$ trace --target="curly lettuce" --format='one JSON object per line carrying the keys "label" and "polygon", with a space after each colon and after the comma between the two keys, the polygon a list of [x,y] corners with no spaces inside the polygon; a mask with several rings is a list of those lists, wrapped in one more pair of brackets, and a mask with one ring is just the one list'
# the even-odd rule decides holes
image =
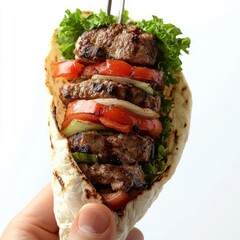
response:
{"label": "curly lettuce", "polygon": [[173,84],[177,83],[177,78],[173,76],[174,73],[182,70],[181,66],[182,62],[180,59],[181,52],[183,51],[188,54],[189,53],[188,49],[190,46],[190,38],[187,37],[183,38],[177,37],[182,34],[181,30],[172,24],[165,24],[162,19],[152,15],[152,20],[143,20],[137,23],[136,25],[146,32],[150,33],[154,35],[159,39],[158,44],[159,52],[156,67],[164,72],[164,81],[165,85]]}
{"label": "curly lettuce", "polygon": [[91,13],[86,17],[81,10],[77,9],[76,10],[75,12],[71,12],[70,10],[66,10],[65,15],[59,26],[58,30],[57,31],[57,42],[60,46],[60,50],[62,54],[63,59],[74,59],[74,54],[73,52],[75,47],[75,43],[80,35],[82,35],[85,31],[90,30],[94,28],[97,28],[107,26],[111,24],[116,23],[117,19],[115,16],[109,15],[101,10],[100,10],[99,14]]}

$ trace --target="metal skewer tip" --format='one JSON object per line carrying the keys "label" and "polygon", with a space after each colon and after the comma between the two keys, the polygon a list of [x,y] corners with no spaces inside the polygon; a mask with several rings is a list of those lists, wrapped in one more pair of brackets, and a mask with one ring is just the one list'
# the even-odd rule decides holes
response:
{"label": "metal skewer tip", "polygon": [[[123,15],[125,4],[125,0],[120,0],[120,3],[118,17],[118,23],[121,23],[123,19]],[[107,10],[107,14],[109,15],[111,14],[112,0],[108,0]]]}
{"label": "metal skewer tip", "polygon": [[120,11],[119,9],[118,19],[118,23],[121,23],[123,19],[123,15],[125,4],[125,0],[121,0],[120,3],[120,9],[119,7]]}
{"label": "metal skewer tip", "polygon": [[108,0],[107,10],[107,14],[110,15],[111,13],[112,0]]}

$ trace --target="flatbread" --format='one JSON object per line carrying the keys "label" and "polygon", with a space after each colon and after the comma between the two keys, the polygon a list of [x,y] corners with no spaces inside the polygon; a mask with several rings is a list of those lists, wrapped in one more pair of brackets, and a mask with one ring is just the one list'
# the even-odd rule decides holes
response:
{"label": "flatbread", "polygon": [[[54,194],[54,211],[59,229],[60,240],[67,240],[70,228],[73,220],[83,205],[90,202],[103,203],[102,197],[98,194],[93,186],[87,179],[73,159],[70,152],[67,139],[61,134],[58,127],[63,122],[66,109],[59,97],[59,88],[66,80],[62,78],[58,78],[56,82],[52,75],[52,64],[60,60],[61,55],[58,44],[56,43],[54,34],[51,42],[49,55],[47,56],[45,65],[46,73],[46,83],[48,90],[50,110],[49,121],[49,128],[51,147],[51,162],[53,175],[52,182],[52,187]],[[191,110],[192,103],[190,90],[186,82],[183,73],[178,73],[179,83],[171,87],[165,89],[164,95],[174,97],[174,106],[170,112],[170,116],[172,120],[172,131],[168,139],[168,150],[172,153],[168,158],[167,166],[166,170],[150,189],[144,191],[133,200],[128,203],[121,216],[114,212],[115,217],[117,224],[117,240],[125,240],[128,233],[134,226],[144,215],[153,202],[158,196],[164,185],[173,175],[181,157],[188,136],[190,124]]]}

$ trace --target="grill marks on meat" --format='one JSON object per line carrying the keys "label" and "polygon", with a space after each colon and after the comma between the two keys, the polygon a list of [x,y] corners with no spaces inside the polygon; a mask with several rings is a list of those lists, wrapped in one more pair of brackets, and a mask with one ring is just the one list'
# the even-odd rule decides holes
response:
{"label": "grill marks on meat", "polygon": [[126,61],[132,64],[141,65],[152,66],[155,64],[158,53],[157,38],[153,35],[145,32],[136,26],[130,25],[115,24],[105,28],[95,29],[87,31],[80,36],[76,43],[75,52],[75,58],[85,63],[89,63],[97,61],[101,61],[107,58],[117,59]]}
{"label": "grill marks on meat", "polygon": [[146,182],[144,178],[144,174],[140,166],[139,165],[127,166],[116,166],[108,164],[95,164],[91,166],[89,166],[85,164],[80,164],[80,167],[83,172],[93,185],[98,185],[96,186],[103,185],[110,185],[113,191],[121,190],[128,191],[131,189],[144,189],[146,185]]}
{"label": "grill marks on meat", "polygon": [[69,146],[72,152],[81,152],[95,154],[97,155],[99,160],[103,163],[109,163],[117,165],[120,164],[126,165],[127,164],[134,164],[140,162],[147,162],[152,156],[154,150],[154,146],[153,139],[148,136],[142,136],[131,134],[116,134],[108,136],[101,135],[94,132],[78,133],[69,138]]}
{"label": "grill marks on meat", "polygon": [[122,162],[131,164],[137,162],[146,162],[150,159],[153,154],[154,146],[153,140],[152,138],[148,136],[130,135],[123,134],[119,134],[117,135],[112,135],[107,137],[107,141],[111,144],[112,150],[111,148],[112,155],[117,157]]}
{"label": "grill marks on meat", "polygon": [[99,80],[90,80],[92,79],[73,84],[64,84],[61,88],[61,92],[60,97],[63,102],[66,106],[70,101],[77,99],[85,99],[108,98],[116,98],[128,101],[134,104],[144,108],[149,108],[157,112],[161,111],[160,110],[160,96],[156,95],[151,95],[147,94],[144,90],[138,88],[130,84],[123,84],[108,80],[101,81]]}
{"label": "grill marks on meat", "polygon": [[147,162],[152,157],[154,150],[154,146],[153,139],[148,136],[143,136],[127,134],[116,134],[108,136],[101,135],[94,132],[87,132],[85,133],[81,133],[74,135],[68,139],[69,145],[72,152],[82,152],[86,153],[97,154],[99,163],[91,165],[85,164],[81,164],[79,165],[82,171],[94,186],[102,190],[112,188],[107,191],[116,191],[120,190],[127,191],[134,189],[144,189],[147,183],[144,178],[144,173],[139,164],[141,162]]}

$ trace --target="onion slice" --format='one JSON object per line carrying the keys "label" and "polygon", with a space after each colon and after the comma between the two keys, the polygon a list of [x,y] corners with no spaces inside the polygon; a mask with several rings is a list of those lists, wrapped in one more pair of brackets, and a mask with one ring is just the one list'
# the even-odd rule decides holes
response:
{"label": "onion slice", "polygon": [[93,130],[107,130],[108,128],[101,124],[93,123],[89,121],[85,121],[76,119],[73,119],[70,123],[61,133],[67,137],[69,137],[76,134],[80,132],[83,132]]}
{"label": "onion slice", "polygon": [[98,74],[92,76],[93,81],[94,80],[103,80],[101,81],[107,80],[111,80],[115,82],[129,84],[129,83],[135,86],[136,87],[141,89],[148,93],[148,94],[153,95],[154,91],[150,84],[141,81],[135,80],[128,78],[116,76],[100,75],[96,75]]}
{"label": "onion slice", "polygon": [[113,105],[117,106],[122,107],[131,111],[139,115],[149,118],[158,118],[160,117],[159,113],[156,112],[148,108],[142,108],[138,106],[127,101],[122,100],[114,98],[100,98],[98,99],[94,99],[94,101],[100,104],[107,105]]}

